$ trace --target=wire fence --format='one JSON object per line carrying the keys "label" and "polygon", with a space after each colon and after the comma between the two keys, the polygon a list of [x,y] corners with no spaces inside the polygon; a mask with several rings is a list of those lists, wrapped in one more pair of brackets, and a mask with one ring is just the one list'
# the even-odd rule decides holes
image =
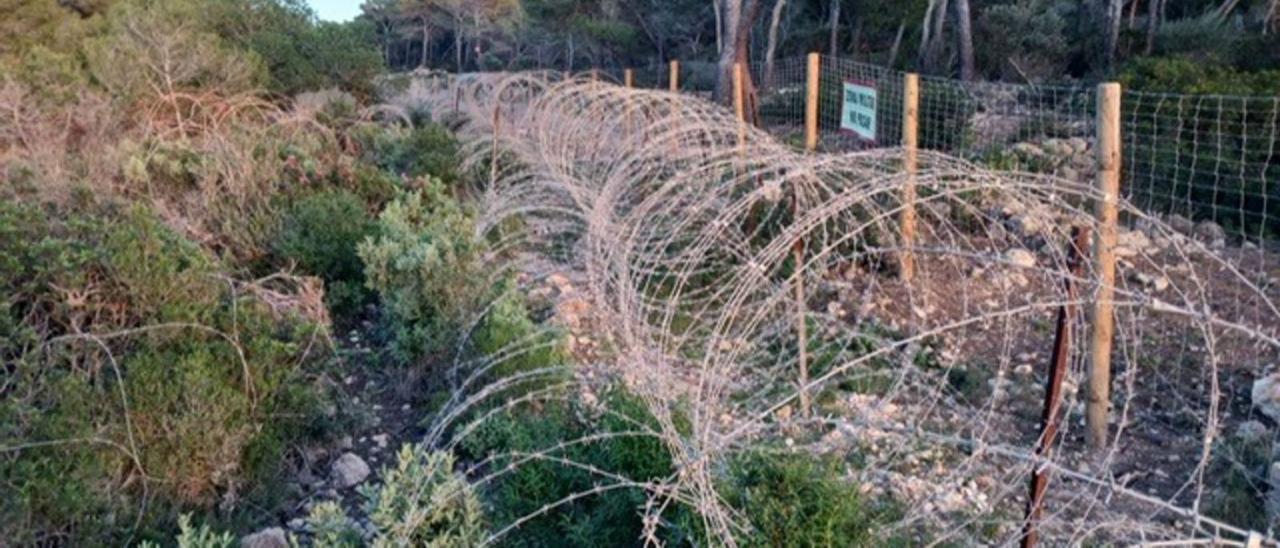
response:
{"label": "wire fence", "polygon": [[[1126,91],[1122,100],[1123,174],[1122,192],[1134,203],[1209,242],[1280,251],[1280,146],[1280,97],[1235,97]],[[921,77],[919,147],[944,152],[996,168],[1052,174],[1063,179],[1089,181],[1095,177],[1096,93],[1093,85],[1028,85],[963,81],[927,76]],[[821,150],[834,151],[898,146],[902,140],[903,72],[849,60],[822,56],[818,120]],[[761,84],[759,103],[763,128],[788,140],[804,133],[806,66],[804,57],[777,60],[770,76],[761,61],[752,65],[752,73]],[[877,100],[874,139],[858,136],[842,127],[845,84],[874,88]]]}
{"label": "wire fence", "polygon": [[[1280,172],[1280,97],[1238,97],[1126,91],[1122,100],[1122,194],[1134,204],[1190,236],[1216,246],[1230,246],[1253,252],[1248,267],[1270,276],[1280,263]],[[963,81],[923,75],[920,79],[918,142],[921,149],[943,152],[992,168],[1054,175],[1058,178],[1087,183],[1096,178],[1096,88],[1091,85],[1032,85]],[[819,150],[835,152],[899,146],[902,141],[905,72],[852,60],[822,56],[820,61],[818,122]],[[756,107],[760,127],[782,140],[800,147],[804,142],[808,65],[806,57],[789,57],[772,61],[755,60],[748,67],[758,92]],[[676,73],[680,92],[712,99],[719,79],[719,66],[713,62],[680,62]],[[635,86],[670,90],[671,64],[661,63],[635,70]],[[849,130],[849,93],[856,89],[873,100],[860,132]],[[607,79],[622,82],[621,70]]]}
{"label": "wire fence", "polygon": [[[1245,246],[1274,245],[1280,232],[1280,223],[1274,214],[1280,205],[1280,153],[1277,149],[1277,139],[1280,135],[1280,97],[1261,98],[1185,95],[1130,92],[1125,95],[1123,119],[1126,149],[1127,187],[1130,197],[1147,210],[1194,222],[1213,222]],[[1213,237],[1214,229],[1201,226],[1205,236]]]}

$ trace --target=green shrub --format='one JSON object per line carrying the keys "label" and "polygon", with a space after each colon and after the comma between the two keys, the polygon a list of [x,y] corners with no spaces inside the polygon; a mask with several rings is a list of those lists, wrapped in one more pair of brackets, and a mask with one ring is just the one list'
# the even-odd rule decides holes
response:
{"label": "green shrub", "polygon": [[1165,22],[1158,27],[1154,41],[1154,54],[1160,56],[1183,55],[1194,56],[1200,61],[1215,65],[1227,60],[1243,35],[1237,28],[1225,21],[1212,16],[1186,17]]}
{"label": "green shrub", "polygon": [[[550,457],[600,469],[637,482],[662,480],[674,473],[672,459],[661,439],[645,434],[634,435],[642,426],[657,430],[656,422],[639,399],[619,389],[612,389],[601,398],[605,408],[612,412],[601,414],[561,401],[551,401],[524,409],[507,410],[485,421],[462,442],[463,456],[475,459],[492,457],[491,470],[502,470],[529,454],[549,450],[560,444],[598,434],[606,437],[589,443],[574,443],[549,453]],[[647,495],[637,488],[616,488],[573,500],[534,518],[499,540],[504,546],[625,546],[635,544],[643,532],[642,513]],[[610,484],[613,480],[561,462],[537,458],[516,464],[510,473],[499,476],[484,492],[495,528],[501,528],[575,494],[588,493],[597,486]],[[660,532],[671,545],[687,544],[693,533],[691,510],[676,504],[662,517],[667,525]]]}
{"label": "green shrub", "polygon": [[454,459],[451,454],[438,452],[426,453],[406,444],[400,451],[396,468],[383,470],[381,485],[364,487],[365,508],[371,523],[377,532],[375,544],[385,546],[430,546],[444,548],[465,548],[479,545],[487,535],[483,510],[478,498],[464,477],[454,471]]}
{"label": "green shrub", "polygon": [[1208,95],[1126,97],[1121,115],[1133,125],[1125,131],[1144,136],[1143,146],[1135,147],[1128,165],[1136,180],[1130,186],[1134,201],[1149,209],[1179,214],[1195,220],[1214,220],[1230,233],[1255,239],[1272,237],[1280,232],[1280,221],[1276,220],[1275,205],[1280,198],[1280,187],[1266,183],[1280,176],[1280,159],[1275,156],[1269,139],[1260,139],[1248,128],[1271,128],[1274,124],[1275,103],[1271,97],[1228,97],[1224,95],[1269,95],[1280,88],[1280,70],[1251,73],[1241,72],[1219,64],[1199,62],[1183,58],[1157,58],[1138,61],[1127,66],[1120,80],[1131,89]]}
{"label": "green shrub", "polygon": [[[20,331],[23,341],[6,349],[10,389],[0,394],[0,445],[27,448],[0,455],[0,474],[21,488],[0,502],[0,535],[19,544],[50,536],[88,543],[112,543],[130,534],[136,521],[145,531],[171,526],[179,511],[208,509],[220,501],[233,504],[253,491],[251,484],[268,493],[286,443],[311,428],[324,397],[304,380],[305,342],[315,329],[301,318],[284,317],[251,297],[229,296],[215,261],[197,246],[168,230],[145,209],[88,217],[20,205],[0,207],[0,232],[26,226],[24,242],[0,241],[22,263],[0,262],[0,287],[7,288],[3,326]],[[96,339],[83,338],[79,333],[98,334]]]}
{"label": "green shrub", "polygon": [[531,318],[523,297],[516,289],[509,287],[502,291],[472,336],[471,343],[472,352],[479,357],[504,356],[500,364],[492,370],[491,377],[504,378],[517,373],[552,367],[568,363],[569,358],[564,351],[564,347],[558,333],[539,328]]}
{"label": "green shrub", "polygon": [[457,182],[459,177],[458,144],[451,132],[439,125],[429,123],[405,132],[400,132],[375,129],[363,136],[366,148],[365,158],[369,162],[388,172],[413,178],[430,177],[437,179],[450,186]]}
{"label": "green shrub", "polygon": [[730,477],[723,490],[726,502],[743,513],[752,528],[739,544],[747,546],[796,547],[868,546],[893,544],[878,534],[877,525],[884,519],[883,510],[877,512],[862,499],[856,486],[841,478],[843,467],[839,462],[806,454],[781,454],[754,452],[739,456],[730,466]]}
{"label": "green shrub", "polygon": [[1271,464],[1271,444],[1269,435],[1254,437],[1235,436],[1226,438],[1216,444],[1207,474],[1215,487],[1206,501],[1205,511],[1207,515],[1237,526],[1253,530],[1264,530],[1268,528],[1268,514],[1265,501],[1269,494],[1269,471]]}
{"label": "green shrub", "polygon": [[[462,475],[454,471],[455,460],[450,453],[426,452],[406,444],[399,452],[396,468],[383,468],[380,475],[382,482],[376,485],[367,485],[360,489],[370,526],[368,541],[358,525],[336,501],[326,501],[312,507],[306,521],[312,536],[311,545],[320,548],[336,548],[426,546],[438,548],[467,548],[481,544],[487,535],[484,513],[477,495]],[[192,528],[189,514],[179,517],[180,532],[175,540],[179,548],[229,548],[240,545],[233,535],[217,532],[206,525]],[[158,548],[156,543],[142,542],[141,548]],[[289,535],[291,545],[298,546],[297,539]]]}
{"label": "green shrub", "polygon": [[1173,93],[1220,95],[1269,96],[1280,88],[1280,70],[1252,72],[1242,72],[1220,62],[1209,62],[1177,56],[1171,57],[1155,57],[1138,59],[1126,65],[1117,78],[1127,90]]}
{"label": "green shrub", "polygon": [[[191,515],[183,514],[179,519],[179,533],[175,539],[176,544],[178,548],[234,548],[239,545],[235,537],[229,533],[225,532],[217,533],[206,524],[195,527],[191,526]],[[144,541],[139,544],[139,548],[161,548],[158,544],[148,541]]]}
{"label": "green shrub", "polygon": [[493,293],[494,286],[483,264],[484,244],[476,237],[473,222],[458,202],[447,194],[443,183],[437,179],[428,179],[422,190],[409,193],[390,203],[379,217],[375,235],[359,245],[358,252],[364,262],[367,286],[378,293],[386,307],[398,356],[403,361],[408,362],[451,350],[458,336]]}
{"label": "green shrub", "polygon": [[348,191],[334,190],[309,196],[296,203],[287,213],[277,239],[276,250],[283,259],[294,263],[307,273],[318,276],[326,282],[328,303],[336,318],[341,318],[358,311],[359,306],[367,300],[367,293],[363,289],[363,264],[357,254],[357,247],[372,232],[372,223],[360,198]]}
{"label": "green shrub", "polygon": [[1020,81],[1029,78],[1037,82],[1061,78],[1062,68],[1072,52],[1066,32],[1068,20],[1053,1],[1034,0],[1010,4],[994,5],[983,9],[975,22],[976,40],[983,45],[978,51],[978,65],[984,68],[989,77],[1009,81]]}

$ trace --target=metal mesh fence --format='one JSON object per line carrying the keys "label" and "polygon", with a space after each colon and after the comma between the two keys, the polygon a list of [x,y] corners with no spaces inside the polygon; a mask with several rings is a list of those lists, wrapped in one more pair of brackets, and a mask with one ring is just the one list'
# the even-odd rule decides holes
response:
{"label": "metal mesh fence", "polygon": [[805,127],[805,114],[807,95],[807,60],[802,57],[775,60],[771,70],[762,62],[752,64],[751,72],[758,89],[758,108],[760,124],[765,130],[788,142],[802,143]]}
{"label": "metal mesh fence", "polygon": [[[869,64],[824,56],[821,64],[822,68],[819,81],[819,107],[818,126],[820,138],[820,148],[824,150],[853,150],[885,146],[898,146],[902,140],[902,120],[904,73]],[[860,135],[847,128],[844,106],[848,86],[860,86],[875,90],[875,119],[871,122],[874,129],[870,135]]]}
{"label": "metal mesh fence", "polygon": [[[1280,97],[1237,97],[1134,92],[1124,93],[1122,118],[1124,194],[1138,206],[1213,241],[1218,231],[1226,241],[1247,248],[1280,249],[1280,223],[1275,214],[1280,202]],[[1052,174],[1064,179],[1087,182],[1096,176],[1096,94],[1094,86],[1032,85],[961,81],[925,76],[920,78],[919,144],[922,149],[941,151],[994,168]],[[898,146],[901,142],[905,73],[870,64],[822,56],[819,83],[819,147],[827,152]],[[804,56],[777,59],[770,70],[758,59],[749,68],[758,88],[759,125],[782,140],[800,145],[804,138],[808,63]],[[716,62],[680,62],[680,92],[712,98],[719,76]],[[859,133],[848,130],[846,102],[849,85],[874,91],[874,130]],[[636,88],[669,89],[670,64],[657,63],[634,70]],[[601,80],[623,82],[622,69],[600,71]]]}
{"label": "metal mesh fence", "polygon": [[713,97],[719,77],[719,65],[714,62],[680,62],[680,78],[679,82],[681,92],[709,99]]}
{"label": "metal mesh fence", "polygon": [[1280,135],[1280,98],[1259,98],[1181,95],[1129,92],[1124,97],[1122,119],[1125,141],[1125,188],[1131,199],[1147,210],[1168,216],[1178,224],[1200,223],[1199,230],[1212,239],[1214,228],[1203,224],[1207,221],[1217,224],[1228,237],[1247,247],[1276,243],[1280,224],[1275,214],[1280,206],[1280,152],[1277,148],[1277,139]]}
{"label": "metal mesh fence", "polygon": [[919,142],[922,148],[941,151],[1003,167],[1039,172],[1052,172],[1075,180],[1093,163],[1089,154],[1093,137],[1096,99],[1092,88],[1061,86],[1029,86],[1008,84],[964,82],[932,77],[921,77]]}

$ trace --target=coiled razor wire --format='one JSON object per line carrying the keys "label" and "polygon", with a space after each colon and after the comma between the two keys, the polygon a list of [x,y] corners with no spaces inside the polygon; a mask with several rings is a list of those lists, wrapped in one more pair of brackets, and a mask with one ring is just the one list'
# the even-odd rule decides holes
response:
{"label": "coiled razor wire", "polygon": [[[478,232],[498,242],[492,257],[502,268],[527,273],[570,272],[590,312],[592,335],[607,350],[575,370],[572,380],[513,396],[512,389],[552,374],[538,370],[492,383],[477,382],[500,362],[548,343],[539,337],[517,342],[500,355],[454,362],[459,389],[433,422],[427,444],[451,447],[495,413],[467,414],[485,401],[507,408],[564,396],[564,388],[590,393],[594,370],[625,383],[655,416],[655,427],[562,441],[542,451],[507,455],[512,466],[468,468],[477,485],[498,481],[521,463],[540,461],[587,470],[599,480],[595,489],[556,501],[512,523],[496,524],[492,541],[519,533],[520,525],[572,502],[618,489],[641,489],[649,498],[643,510],[649,540],[661,538],[662,513],[676,503],[698,509],[706,535],[700,544],[732,546],[750,523],[716,491],[725,466],[734,454],[758,448],[852,457],[847,476],[871,498],[890,497],[903,511],[881,534],[937,543],[1015,544],[1021,537],[1026,484],[1034,466],[1053,473],[1039,534],[1048,544],[1203,542],[1243,545],[1249,532],[1207,515],[1215,497],[1213,464],[1227,457],[1220,442],[1248,415],[1248,380],[1280,351],[1277,283],[1241,266],[1253,251],[1210,247],[1125,200],[1117,288],[1112,440],[1099,454],[1084,447],[1083,410],[1088,318],[1074,317],[1061,432],[1049,460],[1033,457],[1056,313],[1068,300],[1063,281],[1070,277],[1079,310],[1089,310],[1099,279],[1088,265],[1075,277],[1066,270],[1072,228],[1098,229],[1091,208],[1102,197],[1090,183],[1048,174],[987,169],[943,152],[921,150],[919,172],[905,174],[897,147],[808,155],[756,128],[743,128],[730,109],[687,95],[623,87],[554,73],[466,75],[437,80],[395,100],[452,126],[465,141],[469,165],[490,175],[479,192]],[[678,472],[660,481],[640,480],[566,459],[565,449],[619,435],[661,439]],[[906,184],[918,186],[918,236],[908,250],[898,225]],[[908,283],[896,273],[897,256],[914,253],[917,275]],[[783,64],[771,84],[781,87],[796,69]],[[806,383],[799,382],[802,360],[810,372]]]}

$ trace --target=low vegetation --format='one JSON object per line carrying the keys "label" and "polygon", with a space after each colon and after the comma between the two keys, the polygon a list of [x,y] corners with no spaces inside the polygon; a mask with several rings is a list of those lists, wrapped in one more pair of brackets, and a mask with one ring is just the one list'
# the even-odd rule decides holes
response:
{"label": "low vegetation", "polygon": [[[850,406],[903,389],[889,372],[911,371],[950,407],[978,406],[1003,388],[1003,372],[941,364],[942,342],[923,338],[902,352],[883,350],[912,329],[859,321],[856,334],[837,307],[800,309],[799,322],[812,336],[798,344],[791,330],[728,318],[709,328],[709,310],[790,284],[801,261],[780,259],[748,297],[721,294],[742,258],[779,244],[799,216],[781,201],[746,214],[753,232],[679,266],[636,274],[653,294],[631,295],[637,325],[670,311],[660,328],[627,326],[632,340],[613,340],[584,329],[593,296],[538,269],[513,239],[545,236],[517,213],[493,224],[477,197],[508,190],[530,172],[519,154],[476,154],[460,106],[445,114],[383,103],[375,82],[389,66],[441,65],[449,50],[458,69],[550,66],[549,53],[568,48],[568,61],[640,66],[649,40],[660,54],[703,55],[716,31],[709,3],[637,1],[632,17],[610,2],[366,2],[363,16],[347,24],[320,22],[301,0],[0,0],[0,326],[0,544],[231,547],[254,532],[298,546],[701,546],[727,539],[744,546],[863,546],[919,543],[934,537],[930,525],[905,526],[898,493],[872,489],[862,465],[872,443],[838,443],[842,430],[813,416],[791,423],[794,404],[748,407],[793,392],[790,356],[804,354],[809,375],[830,377],[814,394],[819,413],[847,413]],[[1074,22],[1088,17],[1062,2],[978,2],[977,35],[1008,55],[978,58],[978,74],[1007,80],[1114,74],[1133,90],[1255,95],[1280,89],[1270,35],[1229,37],[1220,21],[1153,24],[1153,55],[1139,55],[1137,25],[1120,35],[1119,53],[1105,63],[1086,55]],[[1208,515],[1260,530],[1267,527],[1266,488],[1269,442],[1216,445],[1208,473],[1225,481],[1207,504]],[[929,24],[928,2],[850,2],[866,20],[835,49],[883,59],[894,28]],[[921,120],[922,139],[938,150],[962,149],[979,104],[963,91],[931,86],[923,101],[952,107]],[[610,361],[713,360],[741,351],[724,370],[752,378],[695,392],[670,364],[653,378],[636,379]],[[825,36],[826,3],[793,2],[780,50],[798,52]],[[830,249],[859,258],[869,280],[894,268],[876,255],[894,243],[891,229],[864,226],[856,240],[834,242]],[[921,51],[885,60],[942,73],[966,70],[945,45],[901,42],[894,49]],[[568,193],[525,206],[551,218],[613,197]],[[597,242],[575,233],[540,241],[565,257]],[[332,480],[339,452],[367,468],[349,486]],[[1049,171],[1015,152],[993,151],[989,159],[1023,171]],[[780,94],[764,107],[786,114],[802,106],[801,94]],[[690,80],[710,89],[720,75],[707,63]],[[677,236],[642,253],[687,253]],[[1269,190],[1234,206],[1264,213]],[[701,344],[720,329],[758,337]],[[655,339],[677,350],[617,356],[618,348],[657,349]],[[1222,107],[1216,113],[1258,123],[1256,112]],[[1239,22],[1251,30],[1275,26],[1251,12]],[[731,187],[739,174],[713,167],[706,172]],[[681,290],[697,296],[666,311],[655,301],[679,298]],[[357,434],[355,424],[378,426],[395,437]],[[981,219],[941,215],[976,233]],[[717,398],[725,413],[709,414],[697,398]],[[590,263],[587,274],[608,279],[617,273]],[[1202,208],[1223,206],[1216,196],[1196,196]],[[1056,135],[1054,122],[1036,120],[1037,132]],[[884,213],[858,208],[841,222]],[[833,79],[821,99],[839,100]],[[1182,48],[1199,39],[1221,47]],[[644,204],[662,218],[666,205]]]}

